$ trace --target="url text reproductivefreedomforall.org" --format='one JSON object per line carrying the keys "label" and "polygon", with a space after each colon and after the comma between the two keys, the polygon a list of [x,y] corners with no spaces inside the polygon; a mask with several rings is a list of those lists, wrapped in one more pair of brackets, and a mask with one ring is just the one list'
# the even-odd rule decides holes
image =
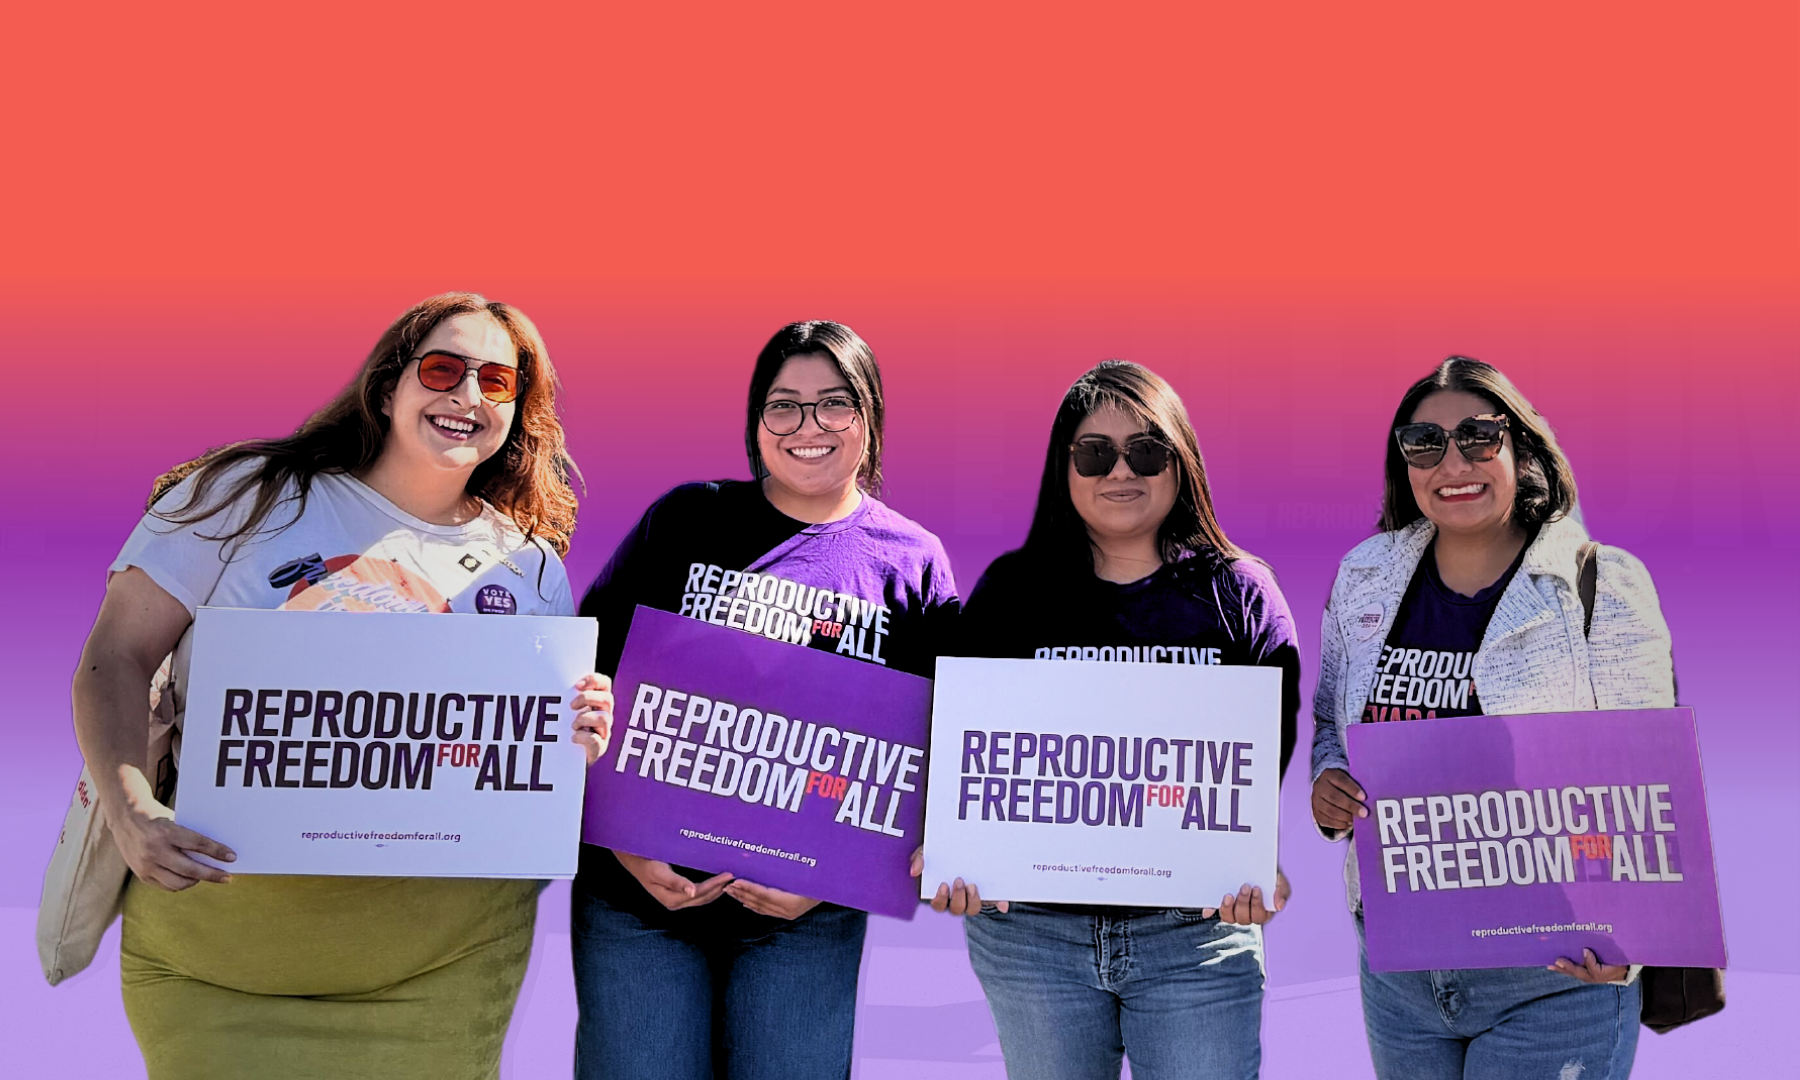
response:
{"label": "url text reproductivefreedomforall.org", "polygon": [[1132,875],[1171,878],[1173,874],[1173,869],[1134,867],[1059,864],[1032,864],[1032,870],[1043,872],[1059,872],[1090,873],[1106,875]]}
{"label": "url text reproductivefreedomforall.org", "polygon": [[1471,929],[1471,936],[1475,938],[1528,935],[1569,932],[1595,932],[1609,934],[1613,932],[1613,924],[1594,922],[1571,923],[1543,925],[1535,924],[1493,928]]}
{"label": "url text reproductivefreedomforall.org", "polygon": [[734,838],[680,828],[679,833],[684,838],[701,840],[707,842],[773,856],[801,863],[809,867],[815,867],[818,861],[814,857],[744,841]]}

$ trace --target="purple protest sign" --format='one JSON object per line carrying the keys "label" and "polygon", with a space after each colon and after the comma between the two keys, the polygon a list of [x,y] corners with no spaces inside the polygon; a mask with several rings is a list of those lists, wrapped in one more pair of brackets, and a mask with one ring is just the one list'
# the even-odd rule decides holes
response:
{"label": "purple protest sign", "polygon": [[1725,955],[1707,813],[1692,711],[1685,708],[1482,717],[1351,725],[1348,730],[1351,772],[1367,793],[1370,817],[1358,822],[1355,837],[1370,968],[1388,971],[1544,965],[1591,947],[1602,962],[1723,968]]}
{"label": "purple protest sign", "polygon": [[751,882],[906,920],[920,905],[908,866],[922,833],[925,750],[932,690],[929,679],[640,606],[635,613],[615,681],[616,713],[610,746],[588,772],[582,841],[716,873],[728,871]]}

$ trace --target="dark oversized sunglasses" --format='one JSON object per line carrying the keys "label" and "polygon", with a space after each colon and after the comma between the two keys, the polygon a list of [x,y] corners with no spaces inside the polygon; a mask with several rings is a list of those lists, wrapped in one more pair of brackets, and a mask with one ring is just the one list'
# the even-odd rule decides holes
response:
{"label": "dark oversized sunglasses", "polygon": [[1168,467],[1172,452],[1170,447],[1158,440],[1148,437],[1134,438],[1122,449],[1111,440],[1103,437],[1088,437],[1070,445],[1072,463],[1080,476],[1090,478],[1109,475],[1120,456],[1124,457],[1131,472],[1140,477],[1158,476]]}
{"label": "dark oversized sunglasses", "polygon": [[1449,431],[1437,424],[1426,422],[1406,424],[1393,430],[1402,457],[1410,467],[1422,469],[1435,467],[1443,458],[1453,440],[1462,454],[1469,462],[1483,462],[1493,459],[1501,450],[1510,421],[1505,415],[1489,414],[1465,418]]}
{"label": "dark oversized sunglasses", "polygon": [[428,389],[437,392],[447,392],[459,385],[471,370],[475,372],[481,395],[494,403],[507,403],[516,400],[519,383],[519,372],[517,368],[498,363],[482,362],[447,352],[431,352],[417,358],[419,382]]}

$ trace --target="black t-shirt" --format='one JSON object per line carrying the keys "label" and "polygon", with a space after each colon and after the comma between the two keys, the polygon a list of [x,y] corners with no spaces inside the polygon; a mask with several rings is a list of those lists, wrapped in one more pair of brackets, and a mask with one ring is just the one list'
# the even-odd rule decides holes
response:
{"label": "black t-shirt", "polygon": [[669,611],[682,611],[686,568],[692,561],[740,569],[800,533],[806,524],[778,512],[752,483],[721,481],[678,486],[653,503],[623,540],[582,597],[578,614],[598,619],[597,671],[614,673],[623,650],[633,613],[639,604]]}
{"label": "black t-shirt", "polygon": [[1264,665],[1282,668],[1281,768],[1284,772],[1295,745],[1301,667],[1291,615],[1270,569],[1248,558],[1227,564],[1211,556],[1194,556],[1166,565],[1143,579],[1122,585],[1104,581],[1091,573],[1072,575],[1035,570],[1023,552],[1015,551],[997,558],[980,580],[965,604],[957,638],[959,655],[1065,660]]}
{"label": "black t-shirt", "polygon": [[1363,723],[1482,715],[1482,709],[1474,683],[1473,663],[1498,602],[1521,565],[1529,540],[1498,581],[1470,597],[1456,593],[1444,584],[1435,563],[1435,537],[1424,553],[1404,595],[1376,668],[1376,678],[1362,718]]}
{"label": "black t-shirt", "polygon": [[[1001,555],[989,568],[966,600],[958,634],[957,655],[1079,661],[1262,665],[1282,669],[1280,769],[1284,774],[1295,744],[1300,697],[1300,662],[1291,614],[1268,566],[1249,558],[1226,563],[1211,555],[1197,555],[1166,565],[1139,581],[1117,585],[1088,573],[1072,574],[1038,567],[1021,551]],[[1083,914],[1144,912],[1143,908],[1056,904],[1052,909]]]}
{"label": "black t-shirt", "polygon": [[[869,495],[845,519],[812,525],[787,517],[769,503],[758,482],[718,481],[679,485],[653,504],[622,542],[582,599],[578,613],[598,619],[597,671],[615,674],[636,607],[642,605],[928,677],[952,631],[958,603],[947,557],[937,537]],[[658,925],[706,925],[731,934],[764,932],[782,921],[750,912],[728,896],[701,907],[670,912],[649,895],[608,850],[583,844],[577,885]],[[698,882],[712,875],[678,865],[676,871]]]}

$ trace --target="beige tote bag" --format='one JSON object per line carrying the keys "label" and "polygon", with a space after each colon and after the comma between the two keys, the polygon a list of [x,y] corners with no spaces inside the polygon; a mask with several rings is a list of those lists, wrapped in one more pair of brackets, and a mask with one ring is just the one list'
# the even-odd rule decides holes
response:
{"label": "beige tote bag", "polygon": [[[46,980],[53,986],[89,966],[108,927],[118,915],[129,869],[112,836],[99,805],[93,777],[84,765],[45,877],[37,924],[37,946]],[[171,659],[165,659],[150,686],[146,776],[151,778],[157,798],[167,804],[173,796],[175,772],[174,744],[179,710],[171,673]]]}

